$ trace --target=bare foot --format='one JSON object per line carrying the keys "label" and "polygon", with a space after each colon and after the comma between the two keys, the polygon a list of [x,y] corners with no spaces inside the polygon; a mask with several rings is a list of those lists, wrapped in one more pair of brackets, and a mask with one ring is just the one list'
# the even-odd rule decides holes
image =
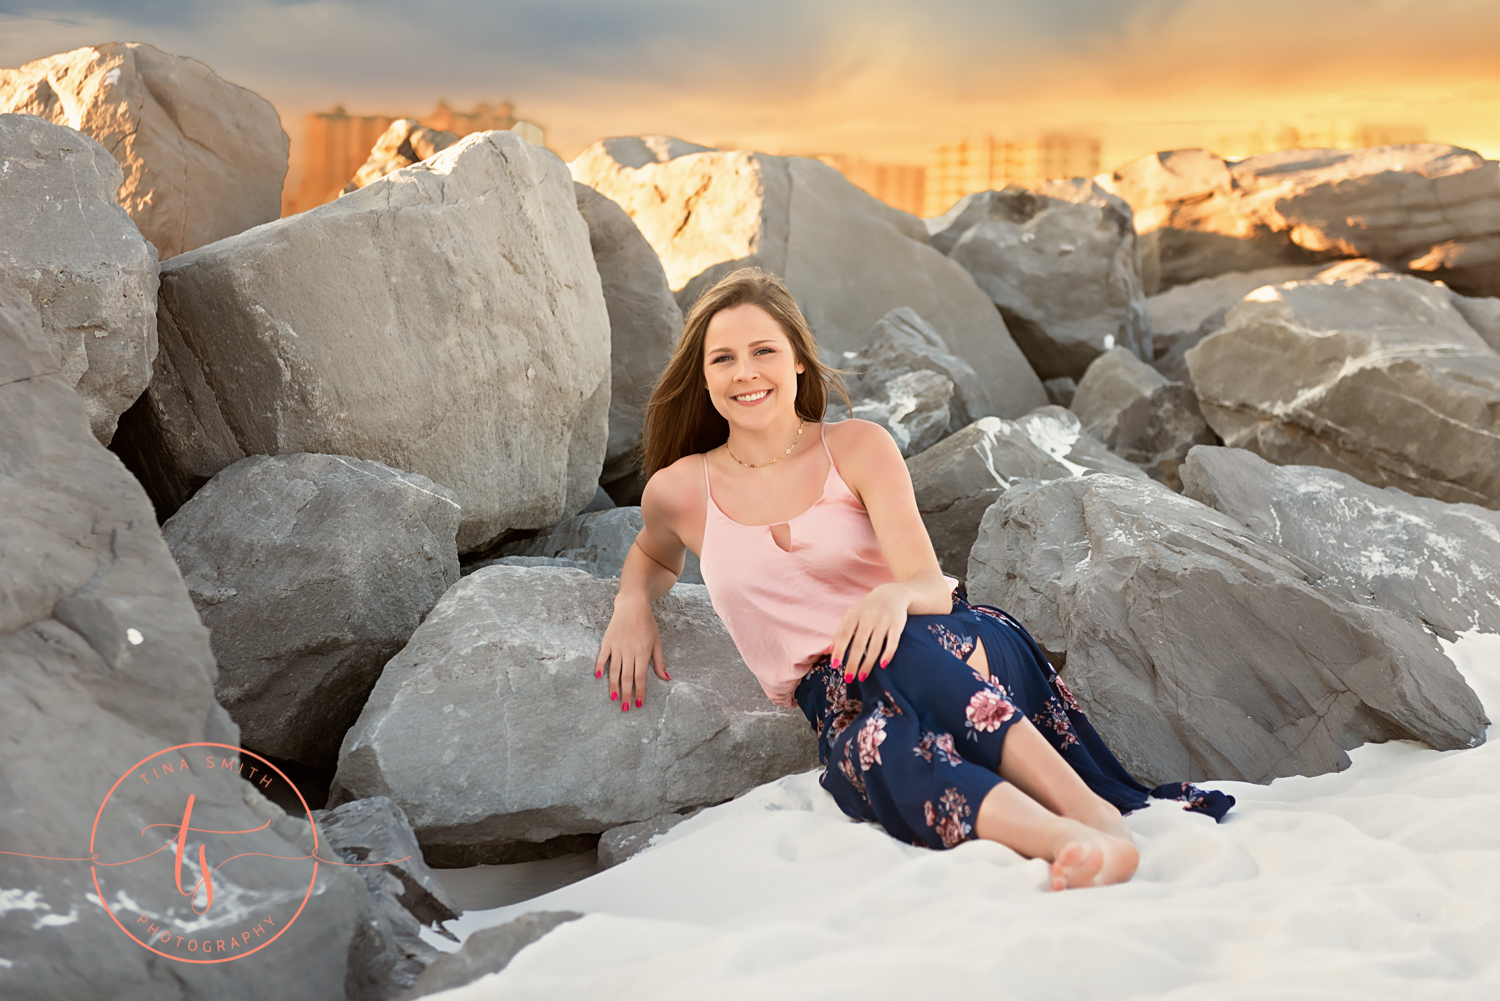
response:
{"label": "bare foot", "polygon": [[1051,865],[1051,888],[1055,891],[1064,889],[1108,885],[1129,880],[1138,867],[1139,853],[1131,841],[1089,831],[1086,835],[1063,846],[1057,853]]}

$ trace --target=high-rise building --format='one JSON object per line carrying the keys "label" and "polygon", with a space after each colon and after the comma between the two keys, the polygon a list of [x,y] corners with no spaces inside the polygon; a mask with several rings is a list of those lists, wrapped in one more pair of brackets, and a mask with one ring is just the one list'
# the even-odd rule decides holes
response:
{"label": "high-rise building", "polygon": [[[353,116],[340,105],[331,111],[309,114],[304,119],[301,181],[295,196],[289,191],[283,194],[283,216],[304,211],[333,200],[366,161],[375,142],[400,115]],[[538,125],[516,119],[512,104],[505,100],[494,106],[481,102],[468,112],[456,111],[440,100],[433,112],[418,121],[425,127],[453,133],[461,137],[480,131],[513,130],[535,145],[543,145],[545,133]]]}
{"label": "high-rise building", "polygon": [[1217,136],[1210,147],[1215,153],[1228,158],[1238,158],[1283,150],[1324,148],[1349,149],[1426,142],[1426,128],[1415,125],[1384,124],[1339,120],[1332,121],[1268,122],[1242,124]]}
{"label": "high-rise building", "polygon": [[1100,170],[1100,141],[1096,137],[1055,133],[1028,140],[1007,141],[988,136],[939,146],[933,164],[927,169],[923,215],[930,217],[943,213],[966,194],[1001,189],[1010,184],[1030,186],[1050,179],[1093,176]]}
{"label": "high-rise building", "polygon": [[926,167],[870,163],[862,158],[854,159],[842,154],[819,154],[815,158],[837,169],[853,184],[888,205],[920,216],[925,204],[925,185]]}

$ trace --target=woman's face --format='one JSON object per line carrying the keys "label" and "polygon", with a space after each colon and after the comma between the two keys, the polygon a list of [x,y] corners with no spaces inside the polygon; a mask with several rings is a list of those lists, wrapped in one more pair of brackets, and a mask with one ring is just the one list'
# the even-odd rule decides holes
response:
{"label": "woman's face", "polygon": [[766,428],[794,413],[798,374],[805,370],[781,327],[767,312],[755,305],[743,305],[718,312],[709,320],[705,340],[704,372],[710,397],[714,406],[732,426],[752,431]]}

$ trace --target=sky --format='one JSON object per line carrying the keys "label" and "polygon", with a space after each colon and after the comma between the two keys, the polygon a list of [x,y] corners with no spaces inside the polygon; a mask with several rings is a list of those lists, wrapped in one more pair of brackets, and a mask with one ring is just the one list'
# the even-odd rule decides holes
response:
{"label": "sky", "polygon": [[1050,130],[1097,135],[1106,170],[1161,148],[1232,145],[1234,137],[1291,124],[1305,131],[1365,123],[1424,127],[1427,137],[1500,157],[1500,6],[1496,0],[1261,0],[1252,4],[1207,0],[759,0],[754,5],[693,0],[111,0],[0,0],[0,67],[103,41],[141,41],[206,62],[220,75],[271,100],[293,140],[294,171],[303,115],[342,103],[351,113],[426,114],[440,98],[458,108],[510,98],[519,116],[545,126],[548,146],[568,159],[599,137],[663,132],[701,143],[782,153],[839,153],[885,163],[927,164],[937,144],[986,135],[1021,138]]}

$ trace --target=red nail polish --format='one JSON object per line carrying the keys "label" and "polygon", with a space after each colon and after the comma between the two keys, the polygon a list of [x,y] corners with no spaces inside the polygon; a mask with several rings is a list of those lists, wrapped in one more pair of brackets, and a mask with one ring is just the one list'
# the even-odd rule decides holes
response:
{"label": "red nail polish", "polygon": [[836,669],[840,667],[841,663],[840,658],[834,656],[831,661],[832,667]]}
{"label": "red nail polish", "polygon": [[847,684],[853,683],[854,679],[854,675],[852,673],[845,674],[845,683]]}
{"label": "red nail polish", "polygon": [[635,706],[638,708],[642,707],[643,701],[638,698],[635,702]]}
{"label": "red nail polish", "polygon": [[890,661],[890,658],[886,658],[881,661],[881,667],[883,668],[887,667]]}
{"label": "red nail polish", "polygon": [[619,699],[618,693],[611,693],[611,701],[615,701]]}
{"label": "red nail polish", "polygon": [[596,679],[598,679],[602,678],[602,672],[596,671]]}
{"label": "red nail polish", "polygon": [[671,678],[670,674],[669,674],[664,671],[664,678],[670,682]]}
{"label": "red nail polish", "polygon": [[627,700],[622,703],[622,712],[628,712],[629,708],[630,708],[628,700]]}

